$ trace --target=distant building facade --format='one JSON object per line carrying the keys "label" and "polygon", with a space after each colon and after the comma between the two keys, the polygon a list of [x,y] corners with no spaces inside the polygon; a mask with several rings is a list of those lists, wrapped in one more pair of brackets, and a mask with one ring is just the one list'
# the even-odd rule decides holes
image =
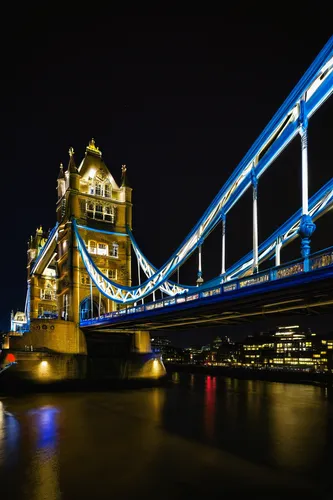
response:
{"label": "distant building facade", "polygon": [[264,334],[247,337],[242,344],[239,361],[241,365],[249,367],[259,367],[280,368],[298,370],[310,370],[327,371],[332,369],[333,339],[333,335],[319,335],[309,332],[307,333],[300,331],[298,325],[280,327],[272,334]]}
{"label": "distant building facade", "polygon": [[184,350],[178,347],[174,347],[168,337],[160,335],[158,336],[151,334],[151,347],[153,352],[161,354],[164,362],[179,363],[184,363]]}
{"label": "distant building facade", "polygon": [[221,338],[217,336],[211,345],[189,347],[184,349],[184,362],[192,364],[219,366],[275,369],[294,370],[306,370],[326,372],[333,372],[333,334],[320,335],[310,332],[302,332],[297,324],[290,326],[280,326],[275,331],[248,336],[242,342],[233,342],[227,337]]}

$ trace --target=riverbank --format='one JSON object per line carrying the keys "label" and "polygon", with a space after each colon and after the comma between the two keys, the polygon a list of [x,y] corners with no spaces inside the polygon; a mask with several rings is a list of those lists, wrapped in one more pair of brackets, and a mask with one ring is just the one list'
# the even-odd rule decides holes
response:
{"label": "riverbank", "polygon": [[246,380],[261,380],[274,382],[293,383],[327,386],[333,386],[333,374],[289,371],[250,368],[240,367],[235,368],[220,366],[215,366],[184,364],[165,363],[167,373],[177,372],[198,373],[206,375],[222,376]]}

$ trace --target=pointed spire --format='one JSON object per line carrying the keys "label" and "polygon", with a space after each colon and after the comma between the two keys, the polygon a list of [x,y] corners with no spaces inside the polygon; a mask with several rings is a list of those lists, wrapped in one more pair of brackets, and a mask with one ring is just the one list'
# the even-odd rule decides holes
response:
{"label": "pointed spire", "polygon": [[68,166],[68,172],[71,173],[78,173],[77,168],[75,164],[74,155],[74,151],[73,147],[70,147],[69,150],[69,154],[70,158]]}
{"label": "pointed spire", "polygon": [[63,165],[64,164],[60,163],[60,169],[58,177],[58,181],[60,179],[64,179]]}
{"label": "pointed spire", "polygon": [[123,164],[121,168],[122,172],[121,183],[121,187],[129,187],[128,183],[127,174],[127,168],[125,164]]}

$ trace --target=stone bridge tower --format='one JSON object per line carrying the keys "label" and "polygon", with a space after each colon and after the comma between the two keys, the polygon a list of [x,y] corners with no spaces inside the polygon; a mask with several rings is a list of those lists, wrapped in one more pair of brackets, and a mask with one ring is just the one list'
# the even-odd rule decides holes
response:
{"label": "stone bridge tower", "polygon": [[56,254],[57,254],[57,314],[60,319],[77,323],[83,318],[87,318],[112,311],[116,307],[115,303],[100,295],[92,284],[79,255],[72,226],[72,218],[76,219],[83,240],[97,267],[109,278],[123,285],[131,286],[131,245],[126,233],[126,226],[132,227],[132,205],[131,201],[132,191],[127,185],[126,166],[122,165],[122,176],[121,183],[119,187],[103,161],[101,152],[92,139],[86,149],[85,156],[77,168],[75,161],[73,148],[69,150],[69,163],[66,171],[60,166],[58,182],[57,220],[59,224]]}
{"label": "stone bridge tower", "polygon": [[28,321],[28,330],[22,339],[16,338],[10,342],[20,348],[20,344],[34,348],[47,348],[53,351],[69,353],[86,353],[86,343],[85,338],[79,327],[80,318],[87,318],[115,310],[116,304],[102,296],[92,284],[80,257],[71,220],[75,217],[82,238],[97,267],[111,279],[123,285],[131,285],[131,252],[130,241],[126,234],[126,226],[132,227],[132,189],[127,185],[126,166],[122,165],[120,187],[116,182],[103,160],[101,152],[92,139],[86,149],[85,154],[78,167],[75,162],[73,147],[69,151],[69,163],[65,171],[61,163],[57,183],[57,199],[56,208],[57,226],[51,231],[45,231],[40,226],[29,240],[27,254],[27,273],[28,289],[25,313]]}
{"label": "stone bridge tower", "polygon": [[[86,372],[82,365],[86,366],[87,354],[97,362],[88,364],[93,367],[93,376],[110,376],[110,366],[115,367],[116,376],[133,378],[157,378],[165,374],[164,364],[156,360],[151,350],[149,331],[131,331],[118,335],[112,330],[102,338],[90,333],[88,341],[80,327],[80,320],[98,316],[117,308],[117,304],[103,296],[93,285],[80,256],[73,225],[74,218],[81,236],[94,263],[102,273],[121,285],[131,286],[131,242],[126,233],[126,227],[132,228],[132,189],[128,186],[125,165],[121,168],[121,184],[117,184],[103,160],[101,152],[92,139],[86,149],[84,157],[77,167],[73,148],[69,148],[69,163],[65,171],[61,163],[57,183],[56,224],[52,231],[45,232],[41,226],[29,240],[27,271],[28,290],[25,311],[21,316],[27,318],[26,328],[16,322],[20,331],[10,336],[10,349],[14,349],[20,361],[17,368],[30,373],[32,377],[56,380],[76,377]],[[19,354],[23,349],[26,354]],[[27,362],[31,368],[26,369]]]}

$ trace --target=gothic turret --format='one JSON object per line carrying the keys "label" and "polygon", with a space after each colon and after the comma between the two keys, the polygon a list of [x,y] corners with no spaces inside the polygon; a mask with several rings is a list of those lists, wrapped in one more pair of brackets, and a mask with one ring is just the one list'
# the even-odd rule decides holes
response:
{"label": "gothic turret", "polygon": [[122,167],[121,186],[122,187],[129,187],[127,175],[127,168],[125,164],[123,164]]}
{"label": "gothic turret", "polygon": [[63,169],[63,165],[61,162],[60,167],[60,169],[57,181],[58,199],[59,199],[65,194],[66,188],[66,184],[65,177]]}

